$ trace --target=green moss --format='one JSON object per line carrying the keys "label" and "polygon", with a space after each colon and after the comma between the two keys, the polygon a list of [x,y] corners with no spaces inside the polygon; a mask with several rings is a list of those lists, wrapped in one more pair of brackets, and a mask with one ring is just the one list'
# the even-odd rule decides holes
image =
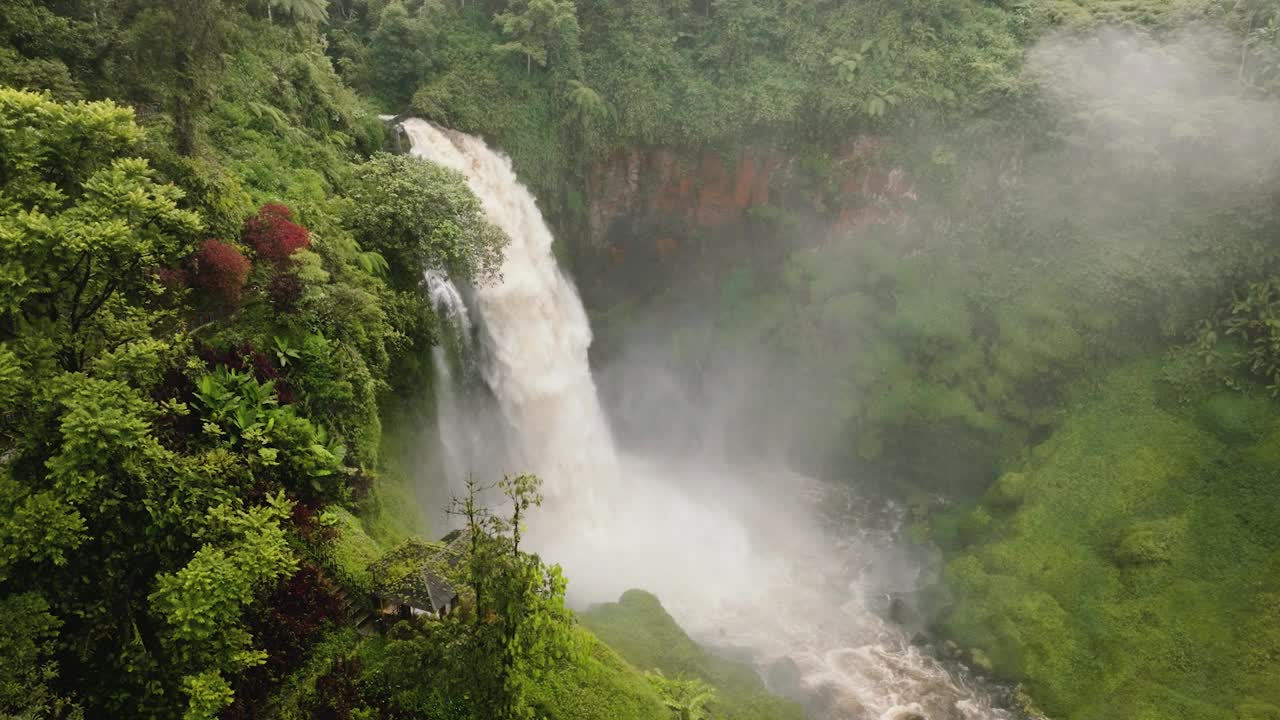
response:
{"label": "green moss", "polygon": [[1186,534],[1186,521],[1180,518],[1171,518],[1136,523],[1123,532],[1112,557],[1119,566],[1130,566],[1158,562],[1172,562],[1180,552],[1180,546]]}
{"label": "green moss", "polygon": [[776,720],[782,718],[800,718],[802,714],[799,706],[768,693],[757,674],[750,667],[715,656],[694,643],[663,608],[657,597],[641,590],[628,590],[617,603],[600,604],[579,616],[583,624],[634,666],[643,670],[656,669],[671,677],[691,677],[701,679],[716,689],[717,696],[711,707],[713,717],[728,720]]}
{"label": "green moss", "polygon": [[658,694],[640,671],[630,665],[611,649],[584,629],[578,627],[579,641],[583,644],[584,653],[580,662],[562,665],[540,680],[532,690],[530,704],[541,716],[554,720],[669,720],[671,715]]}
{"label": "green moss", "polygon": [[337,537],[328,551],[330,557],[337,571],[344,580],[362,589],[369,589],[371,580],[368,571],[369,564],[381,557],[382,549],[365,531],[363,524],[345,508],[335,508],[327,512],[336,519]]}
{"label": "green moss", "polygon": [[1249,396],[1234,392],[1223,391],[1214,395],[1200,405],[1197,412],[1197,418],[1201,426],[1213,433],[1225,442],[1237,442],[1256,441],[1273,425],[1275,413],[1275,402],[1266,398]]}
{"label": "green moss", "polygon": [[1016,508],[1023,502],[1027,488],[1027,477],[1025,473],[1017,472],[1009,472],[1000,476],[987,492],[984,501],[991,508],[999,510],[1008,510]]}
{"label": "green moss", "polygon": [[[408,537],[416,535],[431,535],[433,530],[421,510],[424,505],[415,468],[431,466],[417,455],[421,452],[417,441],[427,409],[417,412],[412,409],[411,402],[393,398],[384,398],[383,403],[381,445],[379,453],[382,463],[382,470],[376,479],[369,497],[359,504],[359,514],[366,530],[384,549],[390,548]],[[435,507],[443,507],[448,498],[438,498]]]}
{"label": "green moss", "polygon": [[409,599],[427,597],[428,593],[426,582],[420,571],[425,568],[437,576],[455,582],[459,588],[465,580],[460,566],[449,565],[461,559],[460,555],[449,556],[445,543],[424,540],[416,537],[411,537],[393,547],[369,566],[368,571],[377,591]]}
{"label": "green moss", "polygon": [[1157,361],[1119,368],[1072,406],[1059,430],[1036,450],[1025,470],[1004,475],[988,492],[981,507],[940,523],[934,536],[952,550],[945,575],[957,599],[943,624],[955,639],[982,652],[997,673],[1024,683],[1036,703],[1052,716],[1073,720],[1152,718],[1235,718],[1265,712],[1280,701],[1280,535],[1273,518],[1280,516],[1280,494],[1273,492],[1277,457],[1269,437],[1230,431],[1245,416],[1247,427],[1272,427],[1278,415],[1276,408],[1234,398],[1216,399],[1209,423],[1203,409],[1190,416],[1157,401]]}
{"label": "green moss", "polygon": [[1236,711],[1239,720],[1280,720],[1280,707],[1268,703],[1252,702],[1247,702],[1237,706]]}

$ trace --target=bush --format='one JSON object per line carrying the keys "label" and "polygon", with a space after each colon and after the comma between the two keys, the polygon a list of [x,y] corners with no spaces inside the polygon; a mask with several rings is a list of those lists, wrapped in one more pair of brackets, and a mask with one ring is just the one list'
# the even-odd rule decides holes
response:
{"label": "bush", "polygon": [[356,169],[351,195],[351,213],[349,219],[362,245],[381,254],[391,265],[396,284],[403,289],[417,288],[426,269],[445,269],[454,274],[483,280],[493,278],[499,272],[506,236],[485,218],[482,207],[460,173],[413,157],[380,153]]}
{"label": "bush", "polygon": [[293,272],[281,271],[273,275],[267,289],[268,298],[274,310],[279,313],[286,314],[296,312],[297,304],[302,297],[305,286],[302,280]]}
{"label": "bush", "polygon": [[289,260],[292,255],[300,250],[310,247],[310,237],[308,229],[292,222],[292,210],[281,204],[274,203],[262,206],[258,212],[246,220],[242,237],[245,244],[254,249],[258,257],[280,264]]}
{"label": "bush", "polygon": [[208,239],[203,242],[194,257],[194,283],[217,301],[230,305],[239,304],[252,264],[236,247],[217,239]]}

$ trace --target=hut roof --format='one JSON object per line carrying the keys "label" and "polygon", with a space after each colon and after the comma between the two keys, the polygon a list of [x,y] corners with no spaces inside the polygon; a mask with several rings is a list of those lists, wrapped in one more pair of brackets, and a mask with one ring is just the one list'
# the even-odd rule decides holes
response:
{"label": "hut roof", "polygon": [[441,538],[440,542],[445,544],[440,556],[447,562],[450,567],[456,567],[466,556],[470,550],[471,534],[470,529],[458,529],[452,531]]}
{"label": "hut roof", "polygon": [[401,580],[396,588],[389,589],[385,597],[410,606],[438,613],[448,608],[458,595],[451,584],[425,567]]}
{"label": "hut roof", "polygon": [[388,552],[380,559],[370,564],[369,571],[376,584],[377,593],[380,597],[421,609],[438,612],[446,607],[459,596],[449,579],[457,562],[444,542],[431,542],[416,538],[410,538]]}

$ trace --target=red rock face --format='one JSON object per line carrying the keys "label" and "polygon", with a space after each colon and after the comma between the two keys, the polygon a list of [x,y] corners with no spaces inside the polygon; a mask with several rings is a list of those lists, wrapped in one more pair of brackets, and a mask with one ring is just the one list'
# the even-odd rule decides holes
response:
{"label": "red rock face", "polygon": [[608,161],[595,165],[590,176],[590,218],[593,244],[601,244],[611,222],[619,217],[636,212],[659,214],[682,220],[690,227],[704,228],[715,227],[741,220],[748,209],[768,203],[771,177],[783,160],[775,153],[744,150],[728,165],[720,155],[710,152],[704,153],[694,161],[679,158],[668,148],[641,150],[635,148],[617,152]]}
{"label": "red rock face", "polygon": [[[908,205],[917,198],[905,171],[882,161],[886,143],[881,139],[861,136],[836,149],[828,177],[819,178],[799,172],[795,158],[770,149],[745,148],[728,157],[708,150],[693,157],[679,157],[671,148],[625,149],[593,168],[589,176],[588,206],[591,247],[602,248],[607,244],[611,225],[620,218],[658,218],[685,231],[722,227],[745,220],[750,209],[770,204],[771,195],[788,197],[787,202],[810,206],[801,209],[827,218],[828,230],[824,239],[830,241],[866,225],[906,222]],[[679,252],[678,231],[662,233],[651,239],[658,257],[666,262]],[[609,249],[614,265],[625,261],[620,249]]]}

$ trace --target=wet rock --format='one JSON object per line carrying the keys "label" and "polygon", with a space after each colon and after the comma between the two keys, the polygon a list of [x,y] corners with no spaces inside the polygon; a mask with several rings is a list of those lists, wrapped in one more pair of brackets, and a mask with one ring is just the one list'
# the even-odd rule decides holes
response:
{"label": "wet rock", "polygon": [[991,672],[993,668],[993,664],[985,652],[977,648],[970,649],[970,659],[973,665],[985,672]]}
{"label": "wet rock", "polygon": [[765,671],[765,684],[770,691],[793,700],[804,700],[807,694],[800,668],[790,657],[783,657],[770,664]]}
{"label": "wet rock", "polygon": [[621,149],[589,169],[587,204],[588,244],[596,248],[607,247],[613,226],[619,218],[657,216],[673,220],[683,234],[725,226],[747,219],[749,210],[774,206],[811,210],[826,216],[828,241],[865,225],[905,222],[905,208],[917,199],[914,187],[904,170],[886,157],[887,140],[868,136],[859,136],[831,149],[829,169],[817,177],[798,158],[773,148],[749,146],[725,153],[709,150],[690,152],[663,147]]}

